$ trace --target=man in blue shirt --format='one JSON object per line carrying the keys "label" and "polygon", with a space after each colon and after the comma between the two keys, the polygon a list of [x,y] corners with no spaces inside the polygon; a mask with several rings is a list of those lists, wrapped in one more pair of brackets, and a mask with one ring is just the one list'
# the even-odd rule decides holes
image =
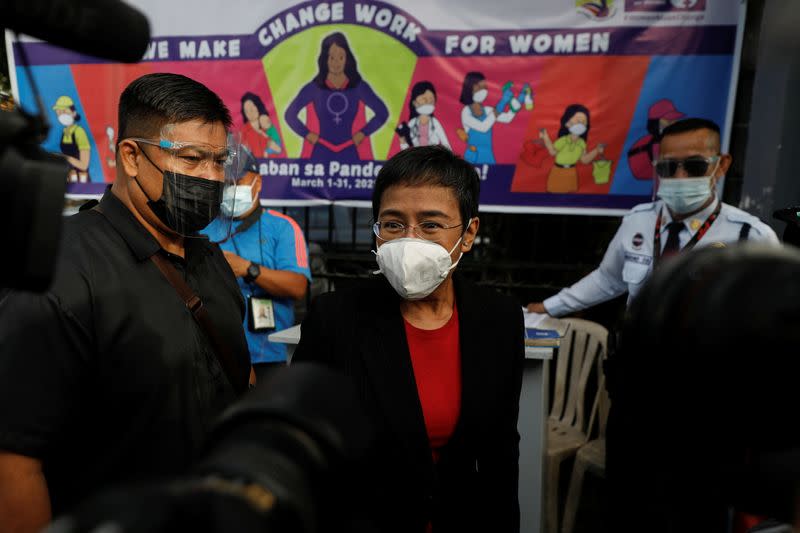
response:
{"label": "man in blue shirt", "polygon": [[270,367],[276,364],[286,364],[286,345],[269,342],[268,335],[294,325],[294,301],[305,297],[308,285],[311,280],[307,247],[302,231],[294,219],[278,212],[263,208],[258,200],[262,184],[256,160],[244,147],[244,166],[235,186],[228,187],[223,194],[222,213],[234,219],[229,229],[216,220],[204,230],[212,241],[218,242],[236,277],[247,304],[245,331],[251,358],[257,377],[262,378]]}

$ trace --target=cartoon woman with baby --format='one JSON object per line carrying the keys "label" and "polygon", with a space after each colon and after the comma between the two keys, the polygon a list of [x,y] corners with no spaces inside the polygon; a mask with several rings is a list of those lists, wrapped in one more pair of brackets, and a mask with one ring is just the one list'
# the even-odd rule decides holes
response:
{"label": "cartoon woman with baby", "polygon": [[[313,146],[311,157],[317,159],[359,160],[357,148],[364,140],[385,124],[389,114],[386,105],[359,73],[356,59],[343,32],[336,32],[323,39],[318,60],[318,75],[304,86],[286,110],[285,119],[290,128]],[[319,120],[319,132],[312,131],[300,120],[299,113],[310,105]],[[361,103],[372,111],[373,117],[360,129],[352,131]]]}
{"label": "cartoon woman with baby", "polygon": [[260,97],[251,92],[246,92],[241,99],[241,110],[243,121],[241,132],[243,144],[258,158],[264,158],[281,152],[280,137],[270,118],[269,113]]}
{"label": "cartoon woman with baby", "polygon": [[587,151],[588,145],[588,134],[591,126],[589,110],[585,106],[578,104],[572,104],[565,109],[560,121],[560,127],[556,141],[552,142],[545,128],[540,130],[540,137],[551,156],[555,159],[554,164],[548,175],[546,188],[547,192],[558,193],[571,193],[578,191],[578,172],[576,166],[579,162],[583,164],[590,164],[604,152],[605,144],[600,143],[592,151]]}

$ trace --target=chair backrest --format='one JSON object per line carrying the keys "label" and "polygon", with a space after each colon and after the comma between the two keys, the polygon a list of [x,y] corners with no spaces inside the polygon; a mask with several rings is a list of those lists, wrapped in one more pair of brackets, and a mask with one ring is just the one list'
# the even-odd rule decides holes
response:
{"label": "chair backrest", "polygon": [[574,427],[581,431],[585,431],[586,389],[591,376],[597,376],[597,364],[605,357],[609,332],[601,325],[590,321],[579,319],[561,319],[569,324],[569,329],[558,350],[553,388],[553,397],[549,418]]}
{"label": "chair backrest", "polygon": [[[604,371],[601,363],[599,366],[599,372],[601,376],[597,392],[599,409],[598,410],[598,437],[604,439],[606,436],[606,428],[609,410],[610,410],[610,400],[606,386]],[[587,433],[592,432],[591,421],[590,425],[587,429]]]}

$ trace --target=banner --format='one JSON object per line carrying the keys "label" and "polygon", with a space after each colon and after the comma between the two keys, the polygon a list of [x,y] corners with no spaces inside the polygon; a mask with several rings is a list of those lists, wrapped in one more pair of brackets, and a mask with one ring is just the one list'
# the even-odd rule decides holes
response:
{"label": "banner", "polygon": [[473,0],[440,0],[308,2],[233,0],[221,4],[213,0],[133,1],[150,18],[154,36],[141,64],[116,65],[35,41],[14,42],[8,49],[16,95],[26,109],[35,108],[30,82],[20,62],[22,46],[53,126],[44,147],[66,155],[72,166],[68,190],[73,195],[100,194],[115,177],[118,94],[134,79],[149,72],[177,72],[202,82],[221,96],[233,114],[235,129],[260,162],[264,203],[276,205],[331,203],[367,206],[378,171],[387,159],[409,145],[444,144],[473,164],[481,180],[482,211],[618,214],[652,197],[652,159],[658,155],[660,130],[687,115],[708,118],[721,125],[727,147],[744,19],[744,4],[737,0],[518,0],[496,3]]}

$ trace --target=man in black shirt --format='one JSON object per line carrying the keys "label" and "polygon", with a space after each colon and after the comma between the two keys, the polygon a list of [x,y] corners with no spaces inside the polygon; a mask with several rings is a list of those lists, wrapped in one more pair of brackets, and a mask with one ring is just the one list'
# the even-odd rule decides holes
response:
{"label": "man in black shirt", "polygon": [[232,118],[221,99],[206,87],[184,76],[154,73],[133,81],[120,96],[116,181],[97,206],[66,220],[57,272],[51,289],[43,294],[12,292],[0,302],[0,522],[11,531],[33,531],[101,487],[176,474],[193,460],[213,418],[238,396],[221,363],[214,345],[155,262],[160,258],[173,267],[199,298],[234,364],[249,368],[249,356],[242,328],[244,305],[237,283],[218,246],[195,234],[219,211],[225,166],[228,160],[227,133]]}

